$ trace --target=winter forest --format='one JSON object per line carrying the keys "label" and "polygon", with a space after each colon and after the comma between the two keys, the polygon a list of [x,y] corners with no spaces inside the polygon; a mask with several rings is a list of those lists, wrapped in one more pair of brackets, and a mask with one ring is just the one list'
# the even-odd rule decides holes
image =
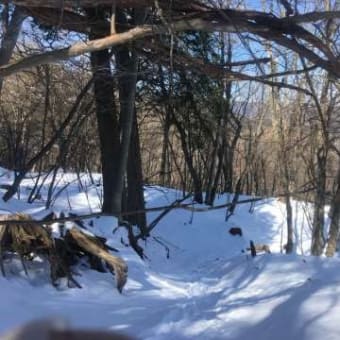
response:
{"label": "winter forest", "polygon": [[340,288],[340,90],[340,1],[330,0],[0,0],[0,272],[0,339],[240,339],[330,340],[339,338]]}

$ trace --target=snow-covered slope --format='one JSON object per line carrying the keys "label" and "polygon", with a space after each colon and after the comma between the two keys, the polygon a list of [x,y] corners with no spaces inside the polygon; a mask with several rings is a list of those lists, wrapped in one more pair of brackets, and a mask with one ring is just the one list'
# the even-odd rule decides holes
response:
{"label": "snow-covered slope", "polygon": [[[253,213],[249,213],[250,204],[240,205],[236,210],[235,215],[225,222],[225,211],[217,210],[193,214],[189,211],[173,210],[155,228],[151,238],[142,244],[149,259],[143,262],[132,250],[119,241],[126,233],[120,228],[112,233],[117,224],[115,219],[106,217],[94,220],[93,232],[109,238],[110,244],[119,249],[129,266],[129,280],[121,296],[116,290],[111,275],[77,268],[82,289],[56,289],[51,286],[46,274],[37,263],[32,263],[29,277],[24,276],[21,266],[5,263],[7,271],[12,273],[6,278],[0,278],[0,332],[27,321],[38,318],[54,317],[64,319],[74,327],[113,329],[121,331],[141,339],[288,339],[297,340],[338,339],[340,331],[339,317],[340,313],[340,279],[340,260],[304,256],[309,246],[309,229],[306,216],[302,204],[296,204],[295,211],[296,232],[298,239],[297,255],[287,256],[280,253],[285,236],[284,223],[284,204],[272,199],[256,203]],[[98,190],[96,186],[88,187],[87,194],[81,193],[73,175],[69,175],[66,183],[70,183],[55,202],[53,209],[82,212],[99,210]],[[24,202],[31,182],[27,179],[21,191],[21,201],[14,199],[9,203],[0,202],[0,211],[23,211],[38,216],[43,214],[43,201],[30,205]],[[181,195],[174,190],[155,187],[148,187],[145,194],[148,206],[159,206],[168,204]],[[253,259],[246,253],[241,252],[249,245],[249,240],[270,245],[272,253],[261,255]],[[243,236],[231,236],[227,231],[234,226],[242,227]],[[158,213],[150,213],[147,220],[152,221]],[[226,202],[227,197],[219,197],[218,205]],[[3,175],[0,182],[4,183],[7,179]],[[167,259],[165,244],[170,252]],[[60,179],[60,187],[66,185]]]}

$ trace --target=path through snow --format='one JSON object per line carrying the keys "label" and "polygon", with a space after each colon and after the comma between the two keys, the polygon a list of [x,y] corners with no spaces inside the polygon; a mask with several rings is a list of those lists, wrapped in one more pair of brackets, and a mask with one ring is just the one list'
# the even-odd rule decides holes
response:
{"label": "path through snow", "polygon": [[[120,243],[120,238],[126,235],[121,229],[112,234],[116,221],[110,218],[97,219],[93,230],[98,234],[109,237],[110,244],[119,249],[129,266],[129,280],[122,295],[117,294],[111,275],[78,268],[83,289],[53,289],[43,271],[31,271],[29,278],[25,277],[19,264],[12,266],[5,264],[13,273],[7,278],[0,278],[0,331],[4,331],[14,326],[36,318],[57,317],[65,319],[74,327],[116,329],[142,339],[202,339],[320,340],[338,339],[340,332],[340,263],[339,259],[326,259],[300,255],[288,256],[280,254],[284,213],[283,205],[275,200],[267,200],[256,205],[254,213],[249,215],[249,205],[240,206],[233,217],[225,224],[223,210],[194,214],[181,210],[173,211],[158,225],[153,234],[170,248],[170,259],[166,259],[165,248],[151,238],[143,246],[149,259],[143,262],[131,250]],[[87,196],[79,192],[76,184],[68,188],[67,194],[60,197],[53,208],[61,210],[69,203],[74,211],[85,212],[98,206],[98,197],[94,188],[90,189]],[[147,189],[146,198],[149,206],[166,205],[178,196],[177,192],[156,187]],[[0,203],[0,209],[29,212],[37,216],[42,213],[43,203],[31,205],[14,199],[9,203]],[[247,246],[250,239],[270,245],[273,253],[259,256],[253,259],[240,251]],[[297,232],[303,231],[298,250],[300,254],[308,249],[309,230],[301,208],[296,213]],[[240,226],[243,230],[243,237],[229,235],[228,230],[230,226]],[[158,214],[148,215],[150,221]],[[227,198],[221,197],[218,203],[222,203]]]}

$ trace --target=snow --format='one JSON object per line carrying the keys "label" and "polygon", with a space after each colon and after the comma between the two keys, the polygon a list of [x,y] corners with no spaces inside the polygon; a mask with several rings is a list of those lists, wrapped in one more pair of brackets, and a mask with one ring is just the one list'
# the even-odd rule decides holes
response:
{"label": "snow", "polygon": [[[197,213],[184,210],[173,210],[159,223],[148,240],[141,243],[148,258],[144,262],[128,247],[121,244],[121,238],[127,240],[124,228],[118,227],[115,218],[103,217],[94,220],[94,226],[89,228],[90,232],[108,238],[108,244],[118,249],[129,265],[129,278],[122,295],[115,288],[114,279],[110,274],[95,272],[82,267],[75,268],[82,289],[53,288],[42,262],[35,261],[29,264],[29,278],[24,274],[19,261],[12,264],[5,261],[5,267],[9,275],[5,278],[0,277],[0,333],[33,319],[52,318],[65,320],[72,327],[117,330],[141,339],[251,339],[330,340],[339,338],[340,292],[340,262],[338,258],[329,259],[309,256],[310,234],[306,212],[310,211],[310,205],[294,201],[294,218],[298,240],[296,254],[287,256],[281,253],[285,238],[285,213],[284,204],[275,199],[267,199],[256,203],[251,214],[249,204],[239,205],[231,218],[226,223],[224,209]],[[58,184],[61,188],[68,184],[54,203],[52,209],[56,211],[87,213],[100,210],[100,193],[96,184],[92,185],[84,174],[85,194],[78,184],[74,175],[59,173]],[[29,213],[38,218],[44,215],[44,202],[25,203],[33,181],[26,179],[21,189],[20,200],[14,198],[8,203],[0,202],[1,213],[21,211]],[[178,191],[154,186],[145,188],[147,207],[164,206],[181,197]],[[243,250],[249,245],[249,240],[270,245],[272,253],[260,255],[253,259]],[[4,169],[0,169],[0,184],[9,183],[11,178]],[[229,227],[242,227],[243,236],[232,236],[228,233]],[[224,204],[229,197],[220,196],[215,204]],[[148,215],[148,222],[152,221],[159,213],[153,212]],[[169,259],[163,245],[156,240],[166,245],[170,250]],[[95,176],[95,181],[100,181],[99,176]],[[42,196],[46,198],[46,187]]]}

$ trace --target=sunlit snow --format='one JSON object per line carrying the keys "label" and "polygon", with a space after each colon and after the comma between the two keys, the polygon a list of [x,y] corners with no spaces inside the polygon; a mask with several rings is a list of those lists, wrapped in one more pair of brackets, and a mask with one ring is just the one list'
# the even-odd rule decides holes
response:
{"label": "sunlit snow", "polygon": [[[54,288],[51,284],[42,264],[37,262],[29,263],[29,277],[25,276],[19,262],[4,262],[8,276],[0,279],[0,333],[12,327],[37,318],[62,318],[73,327],[91,328],[120,331],[140,339],[200,339],[323,340],[338,339],[340,332],[340,262],[338,258],[331,259],[311,257],[308,253],[311,232],[306,215],[310,207],[302,203],[294,202],[295,233],[297,238],[297,254],[288,256],[280,253],[285,240],[285,205],[275,199],[267,199],[256,203],[253,213],[249,212],[250,204],[240,205],[226,224],[224,209],[198,213],[182,210],[173,210],[157,225],[152,235],[167,246],[170,250],[170,258],[166,258],[166,249],[151,237],[141,244],[148,258],[143,262],[130,248],[121,244],[121,238],[126,239],[124,227],[117,228],[117,220],[106,216],[95,220],[91,232],[109,238],[108,243],[118,249],[129,265],[129,280],[121,295],[116,291],[112,275],[75,267],[82,289]],[[69,184],[51,208],[56,211],[85,213],[99,210],[100,204],[98,186],[89,184],[89,178],[83,177],[87,193],[81,192],[74,175],[60,176],[59,187]],[[14,198],[8,203],[0,202],[1,213],[24,211],[38,218],[44,214],[44,201],[25,204],[32,182],[26,179],[21,189],[20,200]],[[180,196],[178,191],[157,187],[146,187],[145,196],[148,207],[167,205]],[[262,254],[253,259],[243,250],[247,248],[249,240],[270,245],[272,254]],[[229,235],[228,229],[234,226],[242,227],[243,237]],[[10,183],[10,175],[0,177],[1,183]],[[228,198],[222,195],[216,204],[224,204]],[[148,220],[152,221],[159,214],[155,212],[148,215]]]}

